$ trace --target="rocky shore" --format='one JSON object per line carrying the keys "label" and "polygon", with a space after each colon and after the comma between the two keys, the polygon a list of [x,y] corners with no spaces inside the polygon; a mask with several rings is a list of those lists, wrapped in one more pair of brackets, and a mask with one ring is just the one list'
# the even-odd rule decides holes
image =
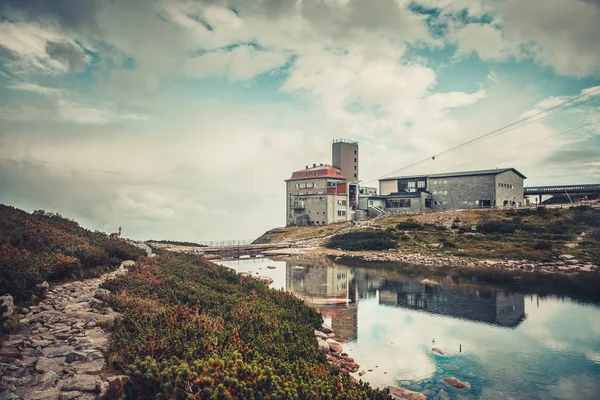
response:
{"label": "rocky shore", "polygon": [[480,259],[442,254],[405,253],[399,250],[377,251],[346,251],[316,247],[310,248],[300,247],[298,248],[278,249],[265,252],[265,255],[273,256],[288,255],[327,255],[331,256],[355,258],[365,261],[396,262],[436,267],[443,267],[489,268],[511,270],[538,271],[544,273],[591,272],[598,271],[598,266],[593,264],[581,262],[573,256],[568,254],[561,254],[553,262],[535,262],[527,260],[514,260]]}

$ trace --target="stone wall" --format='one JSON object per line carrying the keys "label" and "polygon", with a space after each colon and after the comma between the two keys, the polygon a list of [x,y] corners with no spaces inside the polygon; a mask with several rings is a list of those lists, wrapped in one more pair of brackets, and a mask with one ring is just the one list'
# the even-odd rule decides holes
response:
{"label": "stone wall", "polygon": [[436,178],[428,178],[428,182],[427,186],[432,196],[432,210],[454,208],[480,207],[479,200],[489,200],[492,206],[494,205],[495,197],[495,188],[496,184],[495,175],[474,175],[472,176]]}
{"label": "stone wall", "polygon": [[[517,207],[523,205],[524,191],[523,187],[524,185],[524,179],[512,171],[507,171],[500,174],[496,175],[495,186],[496,194],[495,199],[497,207],[510,206],[513,201]],[[506,200],[508,204],[503,204]]]}

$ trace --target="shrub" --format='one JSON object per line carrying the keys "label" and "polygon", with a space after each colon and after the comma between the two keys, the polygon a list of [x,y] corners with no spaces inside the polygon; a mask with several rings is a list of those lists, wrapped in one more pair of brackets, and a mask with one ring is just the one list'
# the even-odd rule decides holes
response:
{"label": "shrub", "polygon": [[392,248],[396,248],[397,244],[394,237],[390,232],[384,231],[354,231],[337,235],[336,235],[329,240],[326,244],[327,247],[332,248],[339,248],[343,250],[355,251],[366,250],[382,250]]}
{"label": "shrub", "polygon": [[146,259],[143,265],[127,274],[106,282],[103,286],[111,291],[108,301],[113,308],[123,312],[122,318],[115,322],[114,339],[107,358],[113,366],[127,373],[124,389],[125,398],[188,398],[189,393],[195,393],[199,399],[220,398],[252,399],[256,398],[289,399],[296,398],[389,399],[388,391],[375,390],[365,383],[358,383],[327,364],[325,354],[318,349],[313,332],[322,322],[322,316],[290,293],[271,289],[255,278],[242,276],[227,268],[214,265],[194,255],[163,252],[153,263]]}
{"label": "shrub", "polygon": [[538,241],[533,247],[534,249],[539,250],[552,250],[553,246],[553,245],[551,242],[547,241]]}
{"label": "shrub", "polygon": [[517,226],[515,223],[507,221],[490,221],[488,222],[483,222],[479,228],[480,232],[485,233],[491,233],[508,234],[516,232]]}
{"label": "shrub", "polygon": [[423,226],[418,222],[412,219],[408,219],[406,220],[401,222],[397,224],[397,229],[400,230],[419,230],[423,229]]}

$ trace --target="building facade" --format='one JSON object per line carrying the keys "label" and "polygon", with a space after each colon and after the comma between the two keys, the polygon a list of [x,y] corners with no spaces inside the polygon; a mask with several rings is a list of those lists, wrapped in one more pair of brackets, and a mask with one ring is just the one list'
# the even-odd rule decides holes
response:
{"label": "building facade", "polygon": [[400,211],[413,212],[417,211],[468,208],[522,206],[524,201],[523,189],[525,176],[513,168],[471,171],[386,178],[379,180],[380,195],[386,196],[385,211],[391,212]]}
{"label": "building facade", "polygon": [[293,172],[292,177],[286,181],[286,225],[327,225],[332,223],[348,221],[350,217],[348,195],[348,185],[340,169],[329,165],[315,165],[311,168],[307,167],[303,170]]}
{"label": "building facade", "polygon": [[292,177],[286,181],[286,225],[325,225],[353,220],[358,201],[359,190],[358,179],[358,142],[342,139],[332,141],[332,157],[333,165],[315,164],[311,167],[307,166],[302,170],[292,172]]}

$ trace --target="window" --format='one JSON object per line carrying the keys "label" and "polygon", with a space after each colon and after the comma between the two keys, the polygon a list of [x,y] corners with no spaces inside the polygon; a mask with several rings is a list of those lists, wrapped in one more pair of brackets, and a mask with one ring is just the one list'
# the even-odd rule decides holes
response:
{"label": "window", "polygon": [[357,170],[357,166],[355,164],[354,169],[355,170]]}
{"label": "window", "polygon": [[357,162],[357,158],[354,158],[354,162]]}
{"label": "window", "polygon": [[426,184],[426,182],[424,181],[418,181],[417,184],[417,188],[421,189],[425,188]]}
{"label": "window", "polygon": [[342,206],[346,206],[347,202],[346,204],[346,200],[338,200],[338,205]]}
{"label": "window", "polygon": [[306,184],[304,183],[300,183],[300,187],[299,185],[300,188],[305,188],[306,186]]}
{"label": "window", "polygon": [[337,212],[338,216],[344,216],[346,215],[346,211],[344,210],[338,210]]}
{"label": "window", "polygon": [[357,174],[355,172],[354,177],[355,178],[357,178]]}
{"label": "window", "polygon": [[431,183],[436,184],[438,184],[438,182],[439,181],[435,180]]}
{"label": "window", "polygon": [[447,180],[444,180],[443,183],[446,184],[447,184]]}
{"label": "window", "polygon": [[354,150],[354,154],[356,155],[357,154],[357,150]]}
{"label": "window", "polygon": [[416,182],[412,181],[408,182],[407,185],[408,189],[415,189],[416,187]]}
{"label": "window", "polygon": [[411,199],[394,199],[390,200],[386,200],[386,208],[409,208],[411,205]]}
{"label": "window", "polygon": [[448,193],[446,190],[442,193],[445,195],[449,194]]}

